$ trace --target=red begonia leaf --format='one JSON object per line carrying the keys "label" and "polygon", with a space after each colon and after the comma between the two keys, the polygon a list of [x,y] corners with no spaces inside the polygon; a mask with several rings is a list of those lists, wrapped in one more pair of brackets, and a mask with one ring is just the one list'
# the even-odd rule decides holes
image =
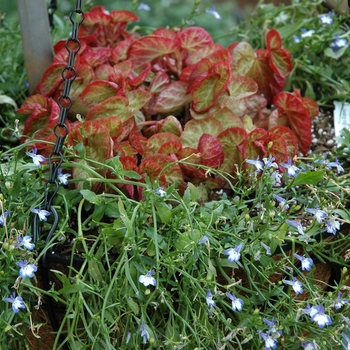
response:
{"label": "red begonia leaf", "polygon": [[287,92],[282,92],[275,96],[273,103],[276,107],[280,108],[283,113],[287,116],[289,126],[293,131],[298,140],[300,150],[305,156],[309,150],[312,138],[311,129],[311,120],[307,110],[306,111],[300,98],[291,93]]}
{"label": "red begonia leaf", "polygon": [[93,120],[101,118],[106,118],[110,116],[119,116],[119,118],[122,113],[124,113],[126,108],[127,108],[128,103],[128,99],[126,97],[120,96],[114,96],[102,102],[96,106],[91,109],[86,116],[86,120]]}
{"label": "red begonia leaf", "polygon": [[126,109],[119,116],[123,119],[121,120],[125,120],[134,115],[151,99],[152,95],[149,91],[138,89],[134,90],[131,90],[126,93],[126,97],[128,100],[128,105]]}
{"label": "red begonia leaf", "polygon": [[[86,121],[78,125],[70,130],[67,139],[67,145],[74,147],[79,144],[84,145],[84,154],[75,160],[78,163],[86,165],[86,168],[76,167],[73,168],[73,178],[76,180],[83,180],[76,182],[76,188],[86,188],[84,184],[87,183],[86,179],[92,176],[88,169],[90,167],[94,168],[102,175],[106,177],[107,169],[96,169],[95,163],[92,163],[88,160],[92,160],[95,162],[105,163],[105,161],[113,156],[113,149],[112,151],[113,142],[107,128],[95,121]],[[94,191],[97,191],[101,184],[99,183],[92,183],[90,188]]]}
{"label": "red begonia leaf", "polygon": [[188,66],[194,65],[199,62],[203,59],[208,57],[216,51],[225,48],[221,45],[216,43],[214,44],[201,47],[197,50],[196,50],[188,56],[185,60],[185,65]]}
{"label": "red begonia leaf", "polygon": [[217,119],[209,116],[203,119],[193,119],[186,123],[185,128],[180,138],[182,143],[183,147],[191,147],[196,149],[200,138],[204,133],[212,135],[217,136],[223,131],[223,127],[221,122]]}
{"label": "red begonia leaf", "polygon": [[142,62],[145,61],[152,62],[159,58],[160,58],[175,51],[179,46],[179,42],[175,40],[169,38],[153,35],[149,35],[140,38],[133,43],[129,49],[128,56],[130,59]]}
{"label": "red begonia leaf", "polygon": [[245,42],[235,43],[231,44],[228,48],[231,53],[231,69],[233,74],[243,75],[243,76],[247,74],[251,69],[254,64],[255,60],[255,56],[254,51],[252,47],[249,43]]}
{"label": "red begonia leaf", "polygon": [[166,143],[171,141],[180,145],[181,145],[181,141],[179,137],[173,134],[166,132],[162,132],[164,133],[159,133],[154,135],[149,138],[144,151],[144,156],[146,157],[150,155],[158,153],[159,150],[162,145]]}
{"label": "red begonia leaf", "polygon": [[110,12],[110,15],[115,23],[120,22],[134,22],[139,20],[139,17],[134,13],[130,11],[126,10],[114,10]]}
{"label": "red begonia leaf", "polygon": [[246,136],[244,140],[241,144],[237,146],[242,156],[242,160],[249,159],[254,160],[259,156],[261,160],[263,156],[264,157],[266,153],[266,149],[263,145],[255,143],[253,142],[265,136],[266,135],[266,131],[265,130],[260,128],[256,128],[248,134]]}
{"label": "red begonia leaf", "polygon": [[[298,146],[298,142],[297,138],[291,129],[287,127],[283,126],[277,126],[270,129],[269,129],[267,134],[271,137],[271,140],[273,140],[272,135],[277,135],[285,140],[286,144],[286,148],[287,158],[283,158],[283,162],[285,162],[290,158],[294,158],[298,153],[299,148]],[[278,159],[277,157],[274,158]]]}
{"label": "red begonia leaf", "polygon": [[132,76],[131,78],[130,76],[128,81],[131,86],[135,87],[139,85],[145,81],[149,75],[151,71],[151,66],[149,62],[144,62],[132,68]]}
{"label": "red begonia leaf", "polygon": [[180,42],[181,48],[187,50],[189,54],[191,54],[201,48],[213,45],[213,39],[207,31],[200,27],[189,27],[182,30],[178,33],[178,38]]}
{"label": "red begonia leaf", "polygon": [[175,81],[164,88],[159,94],[156,98],[155,104],[152,107],[152,113],[167,113],[172,112],[182,107],[187,104],[191,101],[191,95],[187,93],[187,88],[188,84],[183,81]]}
{"label": "red begonia leaf", "polygon": [[128,51],[130,47],[132,44],[136,39],[132,37],[131,37],[117,43],[117,46],[116,46],[111,50],[110,55],[110,59],[113,65],[114,64],[124,61],[127,59]]}
{"label": "red begonia leaf", "polygon": [[222,146],[217,137],[209,134],[203,134],[200,138],[198,144],[198,150],[201,154],[203,164],[210,167],[214,168],[218,168],[224,161],[224,152]]}
{"label": "red begonia leaf", "polygon": [[118,137],[116,141],[119,142],[120,142],[129,138],[130,133],[136,128],[136,124],[134,116],[129,118],[123,121],[123,125],[121,134]]}
{"label": "red begonia leaf", "polygon": [[257,91],[258,90],[258,86],[256,82],[252,79],[248,77],[239,75],[233,75],[229,84],[228,83],[229,97],[231,99],[235,99],[235,100],[247,97],[254,95]]}
{"label": "red begonia leaf", "polygon": [[183,131],[182,126],[179,120],[175,117],[170,115],[171,116],[166,117],[166,118],[159,121],[156,126],[156,131],[157,133],[164,132],[168,132],[177,136],[180,137]]}
{"label": "red begonia leaf", "polygon": [[171,157],[163,154],[153,154],[143,159],[139,167],[139,173],[146,173],[150,177],[151,181],[155,181],[160,176],[161,181],[168,185],[174,183],[178,182],[183,183],[183,176],[179,165],[173,162]]}
{"label": "red begonia leaf", "polygon": [[226,129],[217,136],[218,139],[222,147],[224,154],[224,162],[221,164],[220,169],[227,172],[231,174],[235,173],[236,169],[235,164],[239,166],[242,162],[242,156],[237,147],[238,145],[242,143],[248,133],[241,127],[232,127]]}
{"label": "red begonia leaf", "polygon": [[112,82],[101,80],[95,80],[87,85],[81,94],[81,99],[83,104],[88,107],[92,108],[111,97],[115,96],[119,88],[118,85]]}
{"label": "red begonia leaf", "polygon": [[157,72],[153,77],[153,78],[150,84],[150,91],[155,94],[158,94],[170,83],[170,79],[169,75],[164,72]]}
{"label": "red begonia leaf", "polygon": [[132,146],[137,150],[139,154],[143,156],[144,154],[144,150],[147,144],[148,140],[145,136],[143,136],[141,132],[138,130],[134,130],[130,133],[129,138],[129,140]]}
{"label": "red begonia leaf", "polygon": [[163,154],[170,155],[174,154],[177,155],[181,152],[182,146],[180,142],[173,141],[169,141],[163,144],[162,144],[158,151],[158,153]]}
{"label": "red begonia leaf", "polygon": [[95,121],[103,125],[108,129],[110,136],[113,140],[116,140],[120,135],[122,131],[122,120],[117,116],[111,116],[107,118],[105,118],[95,119]]}
{"label": "red begonia leaf", "polygon": [[110,48],[93,47],[89,47],[91,48],[86,49],[82,55],[80,57],[80,63],[88,65],[92,67],[96,67],[102,64],[105,64],[108,60],[111,50]]}
{"label": "red begonia leaf", "polygon": [[[55,92],[58,87],[63,81],[63,79],[61,75],[62,71],[62,69],[66,67],[66,63],[62,63],[58,62],[59,63],[52,63],[44,73],[40,81],[39,86],[40,93],[45,96],[50,96]],[[68,77],[70,77],[72,73],[68,73]]]}

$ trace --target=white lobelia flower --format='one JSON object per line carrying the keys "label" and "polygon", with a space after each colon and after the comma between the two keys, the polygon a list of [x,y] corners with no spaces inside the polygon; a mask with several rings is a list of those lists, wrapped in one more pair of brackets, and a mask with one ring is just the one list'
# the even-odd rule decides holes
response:
{"label": "white lobelia flower", "polygon": [[143,285],[147,287],[147,286],[151,285],[156,286],[156,279],[153,277],[152,276],[155,272],[155,270],[153,269],[150,271],[146,273],[148,274],[144,275],[140,275],[139,278],[139,282],[143,284]]}

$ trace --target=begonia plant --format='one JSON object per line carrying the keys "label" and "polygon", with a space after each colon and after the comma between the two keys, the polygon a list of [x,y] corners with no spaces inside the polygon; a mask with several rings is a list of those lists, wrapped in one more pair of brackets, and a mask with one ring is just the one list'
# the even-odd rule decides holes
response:
{"label": "begonia plant", "polygon": [[[79,158],[78,162],[84,162],[84,157],[103,163],[118,156],[124,169],[140,174],[138,180],[142,182],[147,175],[152,180],[159,178],[163,187],[175,182],[185,187],[187,182],[199,183],[204,182],[208,188],[225,188],[227,182],[221,177],[209,177],[200,166],[207,166],[233,176],[246,159],[255,159],[273,156],[278,163],[286,162],[300,153],[307,154],[311,141],[311,119],[319,113],[315,102],[309,98],[302,97],[297,89],[292,92],[283,91],[286,79],[292,68],[290,53],[284,49],[279,33],[274,28],[265,33],[265,48],[254,50],[248,42],[235,42],[227,47],[215,43],[209,33],[201,27],[173,28],[157,28],[151,35],[140,36],[136,30],[127,30],[128,23],[138,20],[138,16],[127,10],[106,12],[103,6],[95,6],[87,13],[79,32],[81,45],[74,64],[77,75],[71,89],[71,97],[73,104],[68,113],[67,127],[69,132],[66,142],[67,147],[75,150]],[[46,157],[50,151],[46,142],[55,140],[54,129],[59,117],[59,107],[57,102],[63,92],[64,80],[62,69],[66,67],[68,55],[64,39],[54,46],[56,56],[33,93],[23,104],[17,112],[29,115],[24,128],[23,141],[33,137],[44,142],[37,142],[35,146]],[[73,169],[73,179],[89,178],[89,173],[77,167]],[[129,185],[124,187],[131,197],[140,198],[143,194],[134,187]],[[104,169],[103,175],[108,178],[115,176]],[[92,189],[98,191],[101,187],[96,183]]]}

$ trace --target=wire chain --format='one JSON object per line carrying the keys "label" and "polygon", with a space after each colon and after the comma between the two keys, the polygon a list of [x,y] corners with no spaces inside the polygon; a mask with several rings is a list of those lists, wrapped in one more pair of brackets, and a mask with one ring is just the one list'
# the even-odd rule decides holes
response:
{"label": "wire chain", "polygon": [[[54,128],[54,134],[56,137],[56,141],[53,150],[48,157],[49,171],[49,178],[44,187],[44,202],[43,209],[53,214],[54,219],[51,227],[46,239],[46,243],[48,243],[57,227],[58,223],[58,217],[56,209],[53,206],[53,201],[58,191],[59,186],[58,175],[58,171],[64,159],[63,152],[63,145],[69,131],[66,123],[67,115],[73,103],[69,94],[72,85],[77,75],[74,65],[75,58],[81,46],[78,36],[79,27],[84,22],[84,14],[82,10],[82,0],[77,0],[75,9],[71,12],[69,17],[72,24],[72,33],[66,42],[66,49],[68,53],[67,66],[63,68],[61,75],[64,81],[64,85],[62,93],[56,102],[60,108],[59,119]],[[33,236],[35,242],[38,239],[41,233],[41,227],[38,226],[38,215],[35,215],[33,222]]]}
{"label": "wire chain", "polygon": [[51,29],[52,30],[53,30],[55,26],[54,21],[54,14],[57,9],[57,0],[51,0],[50,4],[48,8],[48,12],[49,22]]}

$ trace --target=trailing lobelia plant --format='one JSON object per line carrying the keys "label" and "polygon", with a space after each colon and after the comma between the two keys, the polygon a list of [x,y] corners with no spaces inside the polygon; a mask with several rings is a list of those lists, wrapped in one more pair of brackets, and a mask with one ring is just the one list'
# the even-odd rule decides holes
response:
{"label": "trailing lobelia plant", "polygon": [[[318,114],[318,107],[312,99],[302,97],[297,89],[293,92],[283,92],[286,78],[292,69],[290,52],[284,49],[279,33],[273,29],[267,31],[265,38],[266,48],[254,50],[248,42],[234,42],[226,48],[213,42],[211,35],[201,27],[175,28],[158,28],[150,35],[141,36],[134,30],[126,30],[128,23],[139,20],[134,13],[127,11],[107,11],[101,6],[95,6],[87,13],[79,32],[81,47],[77,55],[75,64],[77,75],[71,90],[72,106],[69,112],[67,126],[69,133],[66,142],[67,147],[73,149],[77,156],[76,161],[81,162],[91,159],[99,163],[104,163],[117,156],[124,169],[138,174],[138,180],[142,182],[147,175],[151,180],[158,179],[161,187],[176,182],[185,187],[187,182],[204,183],[210,188],[224,188],[228,183],[221,177],[210,177],[201,166],[213,168],[234,176],[245,159],[254,159],[273,156],[279,164],[297,155],[299,151],[304,154],[308,152],[311,141],[311,118]],[[17,112],[30,115],[25,123],[23,140],[34,138],[45,142],[38,142],[34,145],[44,155],[48,153],[47,141],[54,141],[54,128],[59,118],[59,108],[56,101],[62,93],[63,85],[62,70],[66,65],[68,54],[63,40],[54,46],[56,56],[33,93],[23,104]],[[131,185],[123,185],[131,197],[142,198],[142,190]],[[73,178],[90,178],[86,168],[74,167]],[[109,177],[116,176],[104,168],[100,174]],[[98,191],[101,184],[93,184],[93,190]]]}

